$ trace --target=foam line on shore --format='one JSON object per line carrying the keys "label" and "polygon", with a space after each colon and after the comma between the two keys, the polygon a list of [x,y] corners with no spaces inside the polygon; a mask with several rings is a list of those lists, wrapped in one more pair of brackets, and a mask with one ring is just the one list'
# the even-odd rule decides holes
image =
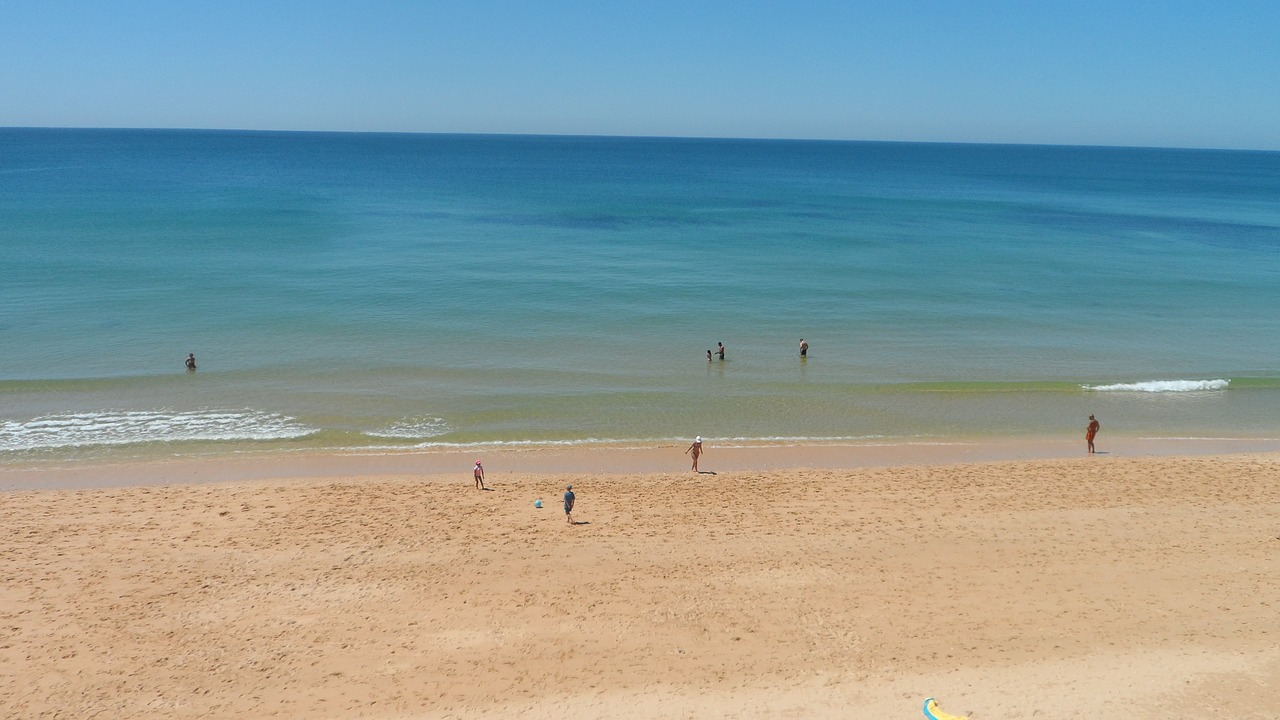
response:
{"label": "foam line on shore", "polygon": [[[478,448],[474,446],[432,450],[316,452],[301,451],[155,459],[145,461],[28,463],[0,466],[0,490],[16,490],[140,486],[219,482],[247,482],[278,479],[384,476],[414,476],[448,481],[456,476],[470,481],[473,462],[482,457],[489,476],[507,473],[582,474],[618,474],[691,473],[689,457],[682,453],[687,444],[683,441],[636,446],[614,445],[560,447],[546,446]],[[1054,438],[1001,440],[956,438],[929,443],[885,442],[778,445],[720,445],[708,440],[699,468],[705,473],[734,473],[798,469],[834,470],[915,465],[932,466],[994,461],[1078,458],[1084,454],[1084,442]],[[1280,452],[1280,439],[1110,437],[1099,446],[1098,462],[1111,458],[1192,455],[1236,455]]]}

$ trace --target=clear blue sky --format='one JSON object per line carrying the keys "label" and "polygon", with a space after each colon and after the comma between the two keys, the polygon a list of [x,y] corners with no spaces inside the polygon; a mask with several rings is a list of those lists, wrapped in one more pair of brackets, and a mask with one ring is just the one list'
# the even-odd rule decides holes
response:
{"label": "clear blue sky", "polygon": [[143,0],[0,0],[0,126],[149,127],[810,138],[1214,147],[1280,150],[1280,2],[1273,0],[1056,2],[887,0],[874,2],[616,1],[501,2],[497,0],[308,2]]}

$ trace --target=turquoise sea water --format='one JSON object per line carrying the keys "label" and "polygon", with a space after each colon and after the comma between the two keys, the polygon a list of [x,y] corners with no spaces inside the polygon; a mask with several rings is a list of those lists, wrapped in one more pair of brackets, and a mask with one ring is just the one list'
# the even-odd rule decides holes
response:
{"label": "turquoise sea water", "polygon": [[[1140,149],[777,141],[166,131],[0,129],[0,462],[306,448],[404,448],[501,443],[655,442],[700,435],[718,442],[911,440],[1014,435],[1078,436],[1091,412],[1111,431],[1139,436],[1280,438],[1280,153]],[[728,348],[724,362],[705,359],[718,340]],[[200,361],[194,375],[182,370],[188,351]],[[808,359],[797,357],[800,337],[812,343]]]}

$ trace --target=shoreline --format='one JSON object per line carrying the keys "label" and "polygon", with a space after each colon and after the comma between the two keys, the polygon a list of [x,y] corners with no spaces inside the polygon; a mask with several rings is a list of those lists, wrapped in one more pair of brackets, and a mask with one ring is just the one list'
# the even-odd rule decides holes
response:
{"label": "shoreline", "polygon": [[[447,450],[345,451],[312,451],[223,454],[149,459],[58,461],[0,465],[0,491],[58,490],[374,476],[454,477],[469,480],[475,459],[483,460],[489,477],[511,474],[690,474],[690,461],[682,445],[664,443],[644,446],[548,446],[451,448]],[[893,441],[879,442],[791,444],[738,443],[717,446],[712,439],[706,443],[700,469],[704,474],[797,470],[845,470],[908,466],[936,466],[999,461],[1076,459],[1086,457],[1083,439],[1018,438],[1003,440],[954,438],[915,442]],[[1095,459],[1120,458],[1263,455],[1280,453],[1280,439],[1234,438],[1164,438],[1104,437]]]}

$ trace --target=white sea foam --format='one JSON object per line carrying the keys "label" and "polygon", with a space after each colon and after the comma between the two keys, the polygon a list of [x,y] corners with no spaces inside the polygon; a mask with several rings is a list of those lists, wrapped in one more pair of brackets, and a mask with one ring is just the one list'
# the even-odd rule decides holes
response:
{"label": "white sea foam", "polygon": [[443,419],[438,417],[410,417],[378,430],[366,433],[372,437],[388,438],[417,439],[436,437],[446,434],[455,429]]}
{"label": "white sea foam", "polygon": [[106,411],[54,414],[26,420],[0,420],[0,452],[102,445],[120,445],[149,442],[180,441],[263,440],[304,437],[318,431],[287,416],[248,409],[233,410],[208,409],[193,411]]}
{"label": "white sea foam", "polygon": [[1087,385],[1081,386],[1086,390],[1104,392],[1144,392],[1149,393],[1190,392],[1224,390],[1228,388],[1230,380],[1220,379],[1212,380],[1169,380],[1147,381],[1101,385]]}
{"label": "white sea foam", "polygon": [[[555,440],[499,440],[464,442],[427,441],[415,446],[420,449],[519,448],[606,446],[624,449],[646,449],[665,444],[681,446],[691,441],[691,437],[604,438],[596,437],[577,439]],[[860,444],[885,439],[880,435],[860,436],[798,436],[736,437],[714,438],[704,435],[704,441],[709,441],[722,448],[824,444],[838,445],[845,444]],[[396,448],[369,448],[374,449],[400,449]],[[918,444],[934,444],[926,442]]]}

